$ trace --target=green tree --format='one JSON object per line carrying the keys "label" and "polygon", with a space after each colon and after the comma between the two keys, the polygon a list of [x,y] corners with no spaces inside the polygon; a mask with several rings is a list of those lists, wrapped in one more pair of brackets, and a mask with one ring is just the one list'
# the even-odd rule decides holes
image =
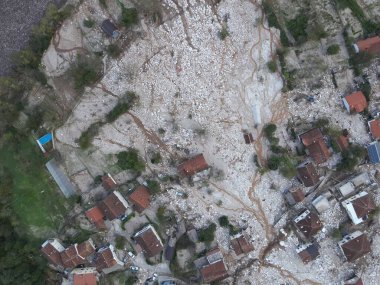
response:
{"label": "green tree", "polygon": [[138,172],[145,170],[145,163],[139,157],[138,152],[135,148],[131,148],[127,151],[124,151],[117,154],[118,163],[117,161],[117,163],[120,168],[124,170],[132,170]]}
{"label": "green tree", "polygon": [[229,221],[228,217],[224,215],[224,216],[219,217],[218,220],[220,226],[223,227],[228,227],[229,225]]}
{"label": "green tree", "polygon": [[136,8],[125,8],[123,5],[122,7],[122,11],[121,20],[126,28],[128,28],[138,23],[138,12]]}
{"label": "green tree", "polygon": [[198,231],[198,235],[199,241],[204,242],[211,242],[214,240],[215,236],[214,236],[216,229],[216,224],[212,223],[206,228],[201,229]]}
{"label": "green tree", "polygon": [[277,71],[277,64],[275,60],[272,60],[267,63],[267,68],[268,66],[269,71],[273,73]]}
{"label": "green tree", "polygon": [[332,44],[334,45],[330,45],[327,49],[327,54],[332,55],[338,54],[340,50],[340,48],[338,44]]}

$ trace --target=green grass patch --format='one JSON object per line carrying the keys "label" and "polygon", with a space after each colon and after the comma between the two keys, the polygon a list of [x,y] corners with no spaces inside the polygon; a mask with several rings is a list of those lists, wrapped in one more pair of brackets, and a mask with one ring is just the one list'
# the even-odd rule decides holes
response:
{"label": "green grass patch", "polygon": [[330,55],[334,55],[339,53],[340,49],[339,45],[337,44],[332,44],[334,45],[330,45],[327,49],[327,54]]}
{"label": "green grass patch", "polygon": [[12,197],[12,207],[15,213],[19,218],[21,224],[26,227],[37,227],[51,230],[57,228],[63,220],[63,216],[66,212],[66,208],[64,207],[65,199],[59,192],[59,190],[45,168],[46,160],[43,155],[39,150],[36,144],[27,138],[22,138],[19,144],[11,141],[4,145],[0,150],[1,164],[8,170],[13,182],[11,195]]}

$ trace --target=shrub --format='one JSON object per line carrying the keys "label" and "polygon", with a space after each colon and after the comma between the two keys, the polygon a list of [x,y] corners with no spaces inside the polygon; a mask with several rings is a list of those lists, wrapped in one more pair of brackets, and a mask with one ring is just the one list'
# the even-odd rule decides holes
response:
{"label": "shrub", "polygon": [[83,21],[83,25],[87,28],[93,28],[95,24],[95,21],[91,19],[84,19]]}
{"label": "shrub", "polygon": [[276,156],[271,156],[268,160],[267,165],[270,170],[277,170],[279,168],[281,160],[280,157]]}
{"label": "shrub", "polygon": [[222,227],[228,227],[229,225],[229,220],[227,216],[222,216],[218,218],[219,225]]}
{"label": "shrub", "polygon": [[138,12],[136,8],[125,8],[123,5],[122,10],[121,20],[125,27],[128,28],[138,23]]}
{"label": "shrub", "polygon": [[70,70],[70,73],[74,80],[74,86],[78,91],[82,91],[84,87],[93,83],[100,77],[101,71],[101,64],[99,60],[95,58],[91,58],[87,57],[79,56],[77,61]]}
{"label": "shrub", "polygon": [[117,164],[121,169],[126,170],[130,170],[138,172],[145,170],[145,163],[139,157],[138,152],[135,148],[131,148],[127,151],[124,151],[117,154],[117,158],[118,160]]}
{"label": "shrub", "polygon": [[125,246],[125,238],[122,236],[116,236],[115,239],[115,245],[116,249],[123,250]]}
{"label": "shrub", "polygon": [[270,124],[265,125],[264,130],[263,128],[264,134],[266,137],[267,138],[273,137],[274,134],[277,128],[275,124],[270,123]]}
{"label": "shrub", "polygon": [[204,242],[211,242],[214,240],[214,236],[216,228],[216,225],[213,223],[206,228],[202,229],[199,230],[198,235],[199,241]]}
{"label": "shrub", "polygon": [[332,44],[334,45],[330,45],[327,49],[327,54],[330,55],[334,55],[339,53],[340,49],[339,45],[337,44]]}
{"label": "shrub", "polygon": [[78,143],[81,149],[86,149],[90,147],[93,139],[98,133],[100,125],[99,123],[97,123],[90,125],[90,126],[87,130],[83,132],[78,140]]}
{"label": "shrub", "polygon": [[166,130],[163,128],[159,128],[158,131],[158,133],[162,135],[165,134]]}
{"label": "shrub", "polygon": [[156,194],[160,192],[161,191],[161,187],[158,181],[154,180],[147,180],[147,186],[149,189],[151,193],[152,194]]}
{"label": "shrub", "polygon": [[116,44],[110,44],[107,48],[107,54],[113,58],[117,58],[121,53],[122,51],[120,47]]}
{"label": "shrub", "polygon": [[277,71],[277,65],[276,61],[272,60],[273,61],[269,61],[267,64],[267,66],[270,71],[271,72],[273,73]]}
{"label": "shrub", "polygon": [[229,35],[229,31],[228,31],[227,27],[223,26],[221,30],[218,33],[218,35],[221,40],[225,40]]}
{"label": "shrub", "polygon": [[115,121],[123,114],[129,111],[130,107],[130,105],[126,103],[119,103],[106,115],[106,119],[108,123],[111,123]]}

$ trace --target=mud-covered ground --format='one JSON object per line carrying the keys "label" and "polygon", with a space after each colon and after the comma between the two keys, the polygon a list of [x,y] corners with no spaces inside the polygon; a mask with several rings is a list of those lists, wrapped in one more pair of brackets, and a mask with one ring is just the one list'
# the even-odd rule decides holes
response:
{"label": "mud-covered ground", "polygon": [[32,29],[33,25],[37,24],[43,15],[46,8],[49,3],[54,3],[58,5],[63,5],[67,0],[0,0],[0,49],[1,51],[0,56],[0,76],[5,75],[11,71],[11,55],[24,47],[28,40],[28,38]]}

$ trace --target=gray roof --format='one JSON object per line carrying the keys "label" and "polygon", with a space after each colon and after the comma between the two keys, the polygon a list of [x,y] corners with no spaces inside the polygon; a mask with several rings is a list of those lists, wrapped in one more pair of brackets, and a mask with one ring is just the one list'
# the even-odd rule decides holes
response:
{"label": "gray roof", "polygon": [[119,32],[116,26],[108,19],[107,19],[103,21],[101,27],[102,29],[105,33],[113,38],[117,38],[119,36]]}
{"label": "gray roof", "polygon": [[69,179],[64,173],[59,166],[59,165],[55,159],[53,159],[46,163],[46,166],[48,170],[58,185],[64,196],[67,198],[76,194],[73,184],[70,181]]}

